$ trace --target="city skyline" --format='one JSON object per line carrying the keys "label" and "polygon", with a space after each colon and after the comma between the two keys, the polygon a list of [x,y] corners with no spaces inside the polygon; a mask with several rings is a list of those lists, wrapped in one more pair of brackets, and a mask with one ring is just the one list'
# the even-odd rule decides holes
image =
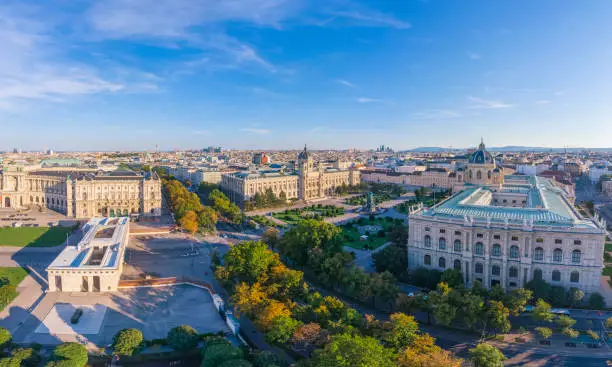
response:
{"label": "city skyline", "polygon": [[313,149],[369,149],[381,144],[400,150],[425,146],[470,147],[483,135],[488,146],[520,146],[607,148],[612,126],[606,119],[612,111],[605,97],[612,94],[608,65],[612,59],[612,51],[597,36],[611,31],[605,15],[612,9],[610,2],[595,1],[579,5],[569,1],[493,3],[482,1],[365,1],[269,0],[197,1],[84,1],[75,3],[56,0],[44,5],[31,1],[0,4],[0,38],[7,56],[0,59],[0,150],[39,150],[45,147],[60,151],[149,150],[196,149],[211,145],[240,149],[299,149],[306,143]]}

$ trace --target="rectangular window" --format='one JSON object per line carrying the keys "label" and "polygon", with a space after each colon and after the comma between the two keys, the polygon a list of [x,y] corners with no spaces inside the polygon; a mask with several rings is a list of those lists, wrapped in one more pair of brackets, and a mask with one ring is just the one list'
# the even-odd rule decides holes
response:
{"label": "rectangular window", "polygon": [[494,239],[500,240],[499,239],[502,237],[499,235],[494,235]]}
{"label": "rectangular window", "polygon": [[519,240],[518,236],[512,236],[512,241],[518,241]]}
{"label": "rectangular window", "polygon": [[581,245],[581,240],[574,240],[574,245]]}
{"label": "rectangular window", "polygon": [[439,233],[445,233],[445,229],[441,229],[440,228]]}
{"label": "rectangular window", "polygon": [[477,238],[482,238],[485,236],[481,233],[477,233]]}
{"label": "rectangular window", "polygon": [[461,232],[459,231],[455,231],[455,235],[460,236],[461,234]]}

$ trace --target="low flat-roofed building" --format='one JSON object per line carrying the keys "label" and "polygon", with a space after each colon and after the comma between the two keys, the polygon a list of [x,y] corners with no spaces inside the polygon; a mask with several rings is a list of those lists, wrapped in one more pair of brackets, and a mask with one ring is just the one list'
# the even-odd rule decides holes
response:
{"label": "low flat-roofed building", "polygon": [[109,218],[94,218],[84,225],[83,229],[84,235],[77,245],[67,245],[47,268],[49,291],[54,292],[116,292],[123,268],[124,254],[128,242],[129,232],[129,217]]}

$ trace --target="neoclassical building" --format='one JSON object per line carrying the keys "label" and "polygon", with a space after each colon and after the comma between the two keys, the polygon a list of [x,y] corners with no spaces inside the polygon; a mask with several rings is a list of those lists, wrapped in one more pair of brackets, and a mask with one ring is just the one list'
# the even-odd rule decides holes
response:
{"label": "neoclassical building", "polygon": [[604,220],[583,218],[567,198],[564,191],[553,183],[551,179],[534,176],[504,176],[481,142],[479,149],[473,153],[466,168],[465,183],[462,190],[443,202],[431,208],[415,207],[409,215],[408,266],[410,272],[421,267],[442,270],[454,268],[463,272],[465,283],[470,287],[476,279],[488,288],[497,284],[508,290],[515,289],[523,286],[532,279],[539,278],[557,286],[581,288],[586,294],[599,291],[605,238],[605,224]]}
{"label": "neoclassical building", "polygon": [[273,171],[235,172],[222,174],[221,183],[221,188],[234,202],[241,203],[250,199],[258,192],[263,193],[268,189],[272,190],[276,196],[280,196],[282,191],[288,199],[314,200],[333,195],[338,187],[344,185],[358,185],[360,181],[360,171],[351,168],[347,169],[342,168],[340,162],[337,162],[331,167],[315,162],[305,146],[303,151],[298,154],[296,172]]}
{"label": "neoclassical building", "polygon": [[93,218],[83,226],[82,230],[84,234],[81,240],[75,245],[65,246],[59,254],[47,268],[48,283],[50,292],[110,292],[117,291],[120,278],[124,264],[124,257],[129,238],[129,217],[107,218]]}
{"label": "neoclassical building", "polygon": [[132,215],[157,216],[161,215],[161,182],[157,174],[153,173],[144,175],[136,172],[128,171],[117,171],[107,172],[86,170],[44,169],[29,170],[25,167],[19,166],[5,166],[0,173],[0,207],[7,208],[24,208],[34,206],[45,207],[74,218],[86,218],[96,216],[125,216]]}

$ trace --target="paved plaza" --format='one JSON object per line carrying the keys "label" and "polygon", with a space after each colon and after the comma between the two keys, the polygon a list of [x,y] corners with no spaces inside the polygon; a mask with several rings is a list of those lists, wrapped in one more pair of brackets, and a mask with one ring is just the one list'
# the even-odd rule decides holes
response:
{"label": "paved plaza", "polygon": [[[206,290],[188,285],[158,287],[142,287],[122,290],[109,294],[88,294],[48,293],[35,308],[30,316],[12,331],[14,341],[20,343],[39,343],[45,345],[53,345],[69,341],[75,341],[91,347],[102,347],[112,343],[113,337],[119,330],[126,328],[136,328],[142,331],[146,340],[165,338],[170,329],[181,324],[187,324],[193,327],[200,333],[231,332],[214,306],[211,296]],[[85,311],[79,324],[75,325],[70,324],[70,318],[76,308],[83,308]],[[0,327],[9,323],[13,314],[20,315],[12,309],[8,318],[0,321]]]}

